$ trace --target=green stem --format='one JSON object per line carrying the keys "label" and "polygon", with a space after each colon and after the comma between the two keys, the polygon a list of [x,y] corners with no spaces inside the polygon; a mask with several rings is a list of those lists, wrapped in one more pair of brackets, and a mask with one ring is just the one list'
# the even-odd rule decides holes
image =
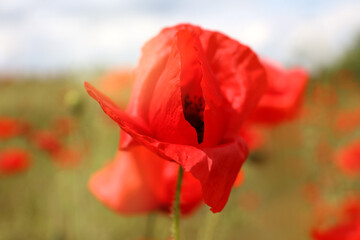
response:
{"label": "green stem", "polygon": [[178,177],[177,183],[176,187],[175,200],[173,208],[173,239],[175,240],[179,240],[180,238],[179,228],[180,210],[180,196],[183,173],[183,170],[181,166],[179,166]]}

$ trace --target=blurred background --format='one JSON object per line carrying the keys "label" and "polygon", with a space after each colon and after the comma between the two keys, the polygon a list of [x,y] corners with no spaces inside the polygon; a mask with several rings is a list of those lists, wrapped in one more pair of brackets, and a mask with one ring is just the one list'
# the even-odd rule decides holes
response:
{"label": "blurred background", "polygon": [[252,152],[244,167],[245,179],[242,186],[233,190],[228,204],[222,213],[213,215],[206,206],[181,222],[183,239],[234,239],[269,240],[310,239],[311,229],[323,218],[334,220],[326,214],[360,189],[357,178],[360,163],[352,162],[351,173],[335,160],[343,148],[360,139],[360,2],[355,0],[283,1],[220,1],[107,0],[54,0],[50,1],[32,0],[0,1],[0,151],[3,156],[16,154],[12,159],[24,159],[0,165],[0,240],[21,239],[143,239],[149,221],[154,221],[153,239],[169,239],[171,219],[164,214],[159,214],[124,217],[113,212],[97,201],[88,191],[87,183],[90,176],[114,157],[118,144],[119,132],[117,126],[108,119],[95,102],[84,92],[83,81],[91,81],[125,109],[131,91],[131,69],[137,64],[142,45],[164,27],[186,22],[222,32],[253,48],[260,56],[277,61],[286,67],[301,66],[310,72],[310,80],[306,90],[304,104],[296,119],[272,128],[262,129],[263,145]]}

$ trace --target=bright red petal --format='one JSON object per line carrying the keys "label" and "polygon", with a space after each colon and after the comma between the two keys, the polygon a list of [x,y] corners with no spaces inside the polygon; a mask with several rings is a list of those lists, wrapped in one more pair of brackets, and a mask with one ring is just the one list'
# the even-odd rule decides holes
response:
{"label": "bright red petal", "polygon": [[[134,82],[132,89],[131,97],[126,112],[131,115],[143,119],[147,125],[148,124],[149,112],[149,106],[152,98],[153,92],[158,80],[164,71],[173,42],[173,37],[176,32],[175,28],[170,31],[166,29],[146,43],[142,49],[142,55],[137,68],[135,69]],[[133,142],[131,136],[125,133],[123,133],[120,139],[120,145],[123,148],[129,147]]]}
{"label": "bright red petal", "polygon": [[238,138],[223,144],[215,148],[204,149],[204,153],[206,153],[206,158],[198,164],[192,167],[191,171],[194,176],[199,179],[202,187],[204,202],[211,207],[211,209],[214,213],[222,210],[227,202],[232,188],[242,165],[247,157],[248,151],[246,146],[242,139]]}
{"label": "bright red petal", "polygon": [[[94,174],[89,183],[90,190],[99,200],[112,209],[122,214],[128,214],[145,213],[159,210],[171,213],[177,180],[178,164],[172,162],[166,161],[142,146],[138,146],[130,148],[130,151],[119,151],[114,160],[103,169]],[[181,192],[181,210],[182,214],[187,214],[193,211],[202,201],[202,195],[200,183],[189,173],[184,173],[183,182]]]}
{"label": "bright red petal", "polygon": [[[220,142],[224,135],[228,119],[229,119],[230,106],[222,95],[213,73],[211,70],[198,36],[187,30],[182,30],[177,33],[178,41],[178,47],[181,57],[182,75],[181,73],[182,92],[182,96],[185,101],[185,107],[187,104],[187,109],[185,109],[185,117],[188,113],[188,119],[193,122],[193,125],[197,128],[197,132],[201,132],[203,136],[201,136],[202,147],[209,146],[215,146]],[[199,119],[196,115],[201,116],[202,124],[201,129],[198,125]]]}
{"label": "bright red petal", "polygon": [[[179,41],[177,38],[174,42],[172,50],[169,56],[167,64],[163,73],[158,80],[153,95],[149,109],[149,115],[150,127],[154,132],[156,136],[156,139],[167,142],[180,144],[197,145],[197,136],[195,130],[185,118],[184,114],[184,110],[182,102],[182,96],[181,87],[183,75],[182,75],[184,67],[181,60],[181,53],[178,48]],[[187,70],[192,74],[196,70],[187,65]]]}
{"label": "bright red petal", "polygon": [[125,214],[142,213],[156,210],[160,208],[160,202],[158,201],[156,189],[156,184],[161,182],[162,172],[163,165],[167,162],[152,154],[151,160],[146,156],[142,156],[144,151],[148,151],[144,147],[140,146],[129,152],[125,151],[119,151],[116,156],[114,161],[93,175],[89,183],[89,187],[92,193],[102,202],[119,213]]}

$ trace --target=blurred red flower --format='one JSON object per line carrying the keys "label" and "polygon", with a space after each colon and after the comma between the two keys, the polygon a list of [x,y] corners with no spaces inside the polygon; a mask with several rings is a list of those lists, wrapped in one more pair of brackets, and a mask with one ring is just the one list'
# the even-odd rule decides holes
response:
{"label": "blurred red flower", "polygon": [[336,120],[335,125],[336,130],[338,130],[344,132],[348,132],[353,131],[357,128],[360,128],[360,108],[356,109],[354,109],[350,111],[346,112],[343,112],[339,114]]}
{"label": "blurred red flower", "polygon": [[350,176],[358,176],[360,173],[360,141],[356,141],[351,143],[339,150],[336,156],[336,163],[339,168],[346,174]]}
{"label": "blurred red flower", "polygon": [[0,117],[0,139],[6,139],[14,137],[27,133],[30,128],[30,126],[29,124],[14,118],[6,117]]}
{"label": "blurred red flower", "polygon": [[46,130],[39,130],[33,134],[32,139],[33,144],[38,148],[52,155],[57,153],[61,150],[62,146],[62,145],[58,137],[54,132]]}
{"label": "blurred red flower", "polygon": [[30,163],[30,157],[28,152],[22,149],[16,148],[10,148],[8,149],[2,150],[0,153],[0,173],[8,175],[8,174],[12,174],[24,171],[25,170],[29,167]]}
{"label": "blurred red flower", "polygon": [[321,228],[317,228],[312,231],[312,236],[314,240],[360,240],[360,202],[358,198],[349,198],[343,205],[338,217],[338,222],[334,225],[326,229]]}
{"label": "blurred red flower", "polygon": [[311,99],[313,103],[323,106],[333,107],[334,105],[335,107],[338,102],[338,92],[334,85],[325,84],[318,84],[313,87],[313,88],[311,96]]}
{"label": "blurred red flower", "polygon": [[308,183],[303,187],[303,191],[302,192],[305,199],[310,203],[316,203],[321,201],[321,196],[319,188],[319,186],[314,183]]}
{"label": "blurred red flower", "polygon": [[72,131],[73,133],[76,127],[76,119],[71,117],[69,117],[63,116],[65,117],[60,117],[55,119],[53,123],[53,128],[57,135],[62,136],[67,136],[71,134]]}
{"label": "blurred red flower", "polygon": [[133,81],[133,72],[129,69],[115,69],[110,71],[100,78],[99,83],[99,90],[108,96],[118,104],[122,107],[125,107],[128,102],[129,95]]}
{"label": "blurred red flower", "polygon": [[179,164],[200,182],[204,201],[214,213],[221,211],[227,202],[232,186],[248,153],[246,145],[237,134],[244,120],[255,107],[266,88],[266,78],[264,70],[257,57],[251,49],[220,33],[204,30],[198,27],[190,25],[177,25],[163,30],[143,47],[143,54],[136,72],[132,95],[126,112],[122,111],[107,97],[99,92],[89,84],[84,83],[89,95],[99,102],[104,111],[126,132],[121,135],[120,144],[120,149],[128,149],[132,146],[142,144],[161,157]]}
{"label": "blurred red flower", "polygon": [[268,87],[267,91],[260,101],[257,107],[251,116],[251,121],[257,123],[269,125],[278,124],[285,121],[293,119],[298,113],[301,106],[303,97],[308,79],[308,75],[304,69],[295,69],[287,70],[276,64],[268,61],[262,60],[262,63],[266,70],[268,82]]}
{"label": "blurred red flower", "polygon": [[62,148],[52,154],[53,160],[61,166],[64,167],[74,167],[78,165],[81,161],[83,157],[83,156],[82,152],[78,149],[66,147],[64,148]]}

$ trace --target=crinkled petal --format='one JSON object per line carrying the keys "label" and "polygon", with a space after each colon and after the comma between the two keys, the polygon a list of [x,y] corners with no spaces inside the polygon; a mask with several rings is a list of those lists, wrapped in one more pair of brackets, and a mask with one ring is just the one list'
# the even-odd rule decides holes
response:
{"label": "crinkled petal", "polygon": [[228,134],[233,134],[238,131],[241,124],[255,108],[263,94],[265,93],[267,86],[267,81],[264,69],[255,53],[248,47],[218,32],[204,31],[201,36],[201,40],[207,59],[212,70],[223,94],[231,105],[236,114],[229,118],[229,123],[227,124]]}
{"label": "crinkled petal", "polygon": [[240,169],[247,157],[248,151],[245,144],[241,138],[237,138],[213,148],[203,149],[206,156],[201,162],[191,168],[191,171],[194,177],[198,178],[202,186],[204,202],[211,207],[211,209],[214,213],[222,210],[227,202],[232,188],[237,177]]}
{"label": "crinkled petal", "polygon": [[[134,116],[137,116],[145,120],[146,123],[149,119],[147,118],[154,115],[149,114],[151,100],[153,97],[154,91],[158,80],[166,68],[164,67],[168,64],[169,55],[172,50],[175,35],[181,25],[177,27],[163,29],[159,34],[146,43],[142,49],[142,55],[135,73],[135,78],[130,100],[127,110],[128,113]],[[122,148],[126,148],[133,144],[133,140],[130,135],[123,133],[120,139],[120,145]],[[174,76],[174,69],[168,70],[165,75],[169,74]],[[177,64],[173,62],[169,64]],[[163,93],[167,93],[167,90]],[[171,136],[168,138],[172,139]]]}
{"label": "crinkled petal", "polygon": [[[197,145],[197,136],[196,131],[185,118],[182,100],[181,84],[182,72],[184,68],[181,58],[178,46],[178,39],[175,38],[171,53],[170,53],[167,64],[163,73],[158,80],[154,90],[152,99],[149,108],[149,124],[155,135],[156,139],[167,142],[180,144]],[[186,70],[190,71],[189,75],[195,74],[194,68],[187,65]]]}
{"label": "crinkled petal", "polygon": [[[122,214],[129,214],[146,213],[154,211],[160,211],[171,212],[175,193],[179,165],[173,162],[166,161],[150,151],[143,146],[136,146],[127,151],[119,151],[113,161],[104,168],[93,175],[89,183],[90,191],[103,203],[110,208]],[[184,173],[181,191],[181,198],[180,205],[182,214],[189,214],[201,204],[202,198],[201,186],[198,180],[193,177],[190,172]]]}
{"label": "crinkled petal", "polygon": [[[182,72],[181,78],[183,99],[187,100],[188,110],[192,113],[196,110],[202,109],[197,113],[201,115],[203,123],[202,129],[197,130],[197,132],[202,131],[203,136],[201,137],[202,147],[217,145],[221,140],[223,138],[226,127],[226,123],[230,114],[230,106],[223,96],[207,60],[200,42],[198,35],[192,33],[188,30],[182,30],[177,33],[178,41],[178,48],[181,56]],[[193,117],[194,126],[200,120]]]}

